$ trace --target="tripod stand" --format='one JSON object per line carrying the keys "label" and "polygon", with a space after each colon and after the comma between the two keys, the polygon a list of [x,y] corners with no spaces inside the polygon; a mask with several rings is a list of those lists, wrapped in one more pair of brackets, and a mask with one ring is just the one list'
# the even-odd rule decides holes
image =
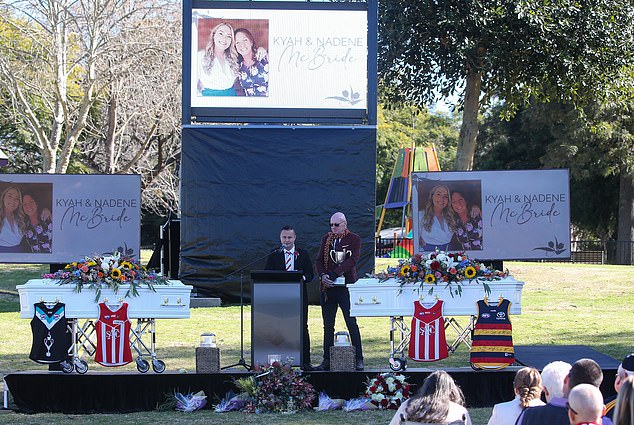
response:
{"label": "tripod stand", "polygon": [[[244,317],[243,313],[244,305],[243,282],[244,278],[244,272],[247,268],[269,256],[271,254],[267,252],[267,254],[254,260],[246,265],[224,277],[227,278],[235,276],[235,273],[240,272],[240,357],[237,363],[231,364],[227,366],[221,367],[222,370],[238,366],[242,366],[247,370],[251,370],[251,366],[246,361],[244,357]],[[276,251],[274,249],[271,253]]]}

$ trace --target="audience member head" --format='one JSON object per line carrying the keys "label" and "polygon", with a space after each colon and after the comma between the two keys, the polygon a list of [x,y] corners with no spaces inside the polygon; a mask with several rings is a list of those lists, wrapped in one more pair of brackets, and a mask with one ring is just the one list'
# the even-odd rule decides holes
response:
{"label": "audience member head", "polygon": [[587,422],[599,422],[605,411],[602,394],[596,385],[585,383],[581,383],[574,386],[570,391],[567,403],[568,416],[571,425]]}
{"label": "audience member head", "polygon": [[578,360],[572,365],[567,378],[564,383],[564,395],[568,395],[571,390],[576,386],[580,384],[590,384],[598,388],[602,382],[603,376],[601,368],[594,360],[587,358],[583,358]]}
{"label": "audience member head", "polygon": [[634,376],[634,352],[625,357],[620,365],[619,364],[618,371],[614,384],[615,391],[618,393],[623,381],[629,376]]}
{"label": "audience member head", "polygon": [[528,407],[531,400],[540,398],[542,390],[542,379],[537,369],[530,367],[525,367],[517,371],[514,381],[514,391],[520,398],[520,406],[523,408]]}
{"label": "audience member head", "polygon": [[613,425],[634,425],[634,376],[630,375],[624,379],[620,387],[620,390],[618,394],[617,401],[613,416]]}
{"label": "audience member head", "polygon": [[441,423],[445,422],[449,411],[450,401],[464,406],[464,397],[462,392],[448,373],[444,371],[440,370],[432,373],[425,379],[421,387],[414,396],[410,399],[406,412],[409,421],[428,423]]}
{"label": "audience member head", "polygon": [[544,393],[547,401],[550,401],[553,397],[560,398],[564,398],[564,382],[571,368],[569,363],[561,361],[555,361],[546,365],[542,371],[541,376]]}

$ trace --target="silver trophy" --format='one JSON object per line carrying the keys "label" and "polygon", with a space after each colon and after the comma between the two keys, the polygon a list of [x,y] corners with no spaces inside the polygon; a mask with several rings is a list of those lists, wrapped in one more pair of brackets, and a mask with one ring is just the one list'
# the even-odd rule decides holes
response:
{"label": "silver trophy", "polygon": [[351,250],[336,251],[332,248],[329,253],[330,254],[330,258],[337,264],[342,264],[348,256],[351,256],[352,254]]}

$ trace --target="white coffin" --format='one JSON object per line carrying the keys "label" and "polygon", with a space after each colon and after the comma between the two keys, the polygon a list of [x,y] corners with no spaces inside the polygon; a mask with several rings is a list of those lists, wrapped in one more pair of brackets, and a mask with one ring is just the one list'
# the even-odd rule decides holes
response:
{"label": "white coffin", "polygon": [[[483,285],[475,282],[462,281],[462,296],[452,296],[443,285],[434,285],[433,295],[428,294],[428,285],[421,291],[418,284],[406,284],[402,288],[396,279],[391,279],[381,282],[377,279],[359,279],[355,284],[347,285],[350,293],[351,309],[351,316],[412,316],[414,309],[413,302],[424,296],[423,302],[433,302],[437,296],[444,301],[444,316],[467,316],[477,314],[476,302],[484,298],[486,294]],[[491,290],[489,296],[490,302],[497,302],[500,296],[511,300],[510,314],[521,314],[521,296],[524,283],[510,277],[500,280],[487,282]]]}
{"label": "white coffin", "polygon": [[61,302],[65,304],[66,318],[98,318],[98,303],[103,302],[114,304],[125,302],[129,304],[128,313],[130,318],[179,319],[190,317],[190,294],[193,287],[176,280],[170,280],[167,285],[154,285],[155,292],[145,286],[138,289],[139,296],[124,297],[130,285],[121,285],[117,293],[110,289],[102,289],[99,301],[95,303],[96,292],[91,289],[86,288],[77,294],[74,284],[59,285],[57,280],[43,279],[33,279],[22,285],[17,286],[20,300],[20,317],[26,319],[33,318],[33,304],[40,302]]}

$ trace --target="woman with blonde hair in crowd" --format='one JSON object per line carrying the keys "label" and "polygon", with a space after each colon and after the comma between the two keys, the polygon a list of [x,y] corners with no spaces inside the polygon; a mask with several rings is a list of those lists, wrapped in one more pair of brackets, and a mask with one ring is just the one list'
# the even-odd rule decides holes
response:
{"label": "woman with blonde hair in crowd", "polygon": [[465,407],[464,395],[452,378],[447,372],[440,370],[434,372],[427,377],[416,394],[401,405],[391,420],[390,425],[438,424],[459,425],[472,425],[471,419]]}
{"label": "woman with blonde hair in crowd", "polygon": [[527,408],[544,405],[540,398],[542,390],[542,384],[541,377],[537,369],[530,367],[525,367],[517,371],[513,382],[515,397],[513,400],[495,405],[491,416],[487,425],[514,425],[522,411]]}
{"label": "woman with blonde hair in crowd", "polygon": [[619,392],[613,418],[613,425],[634,425],[634,376],[629,376],[624,379]]}
{"label": "woman with blonde hair in crowd", "polygon": [[228,22],[221,22],[212,29],[208,43],[199,58],[199,76],[197,84],[198,93],[203,96],[236,96],[237,92],[234,86],[237,80],[239,67],[238,60],[238,54],[235,46],[234,33],[233,27]]}

